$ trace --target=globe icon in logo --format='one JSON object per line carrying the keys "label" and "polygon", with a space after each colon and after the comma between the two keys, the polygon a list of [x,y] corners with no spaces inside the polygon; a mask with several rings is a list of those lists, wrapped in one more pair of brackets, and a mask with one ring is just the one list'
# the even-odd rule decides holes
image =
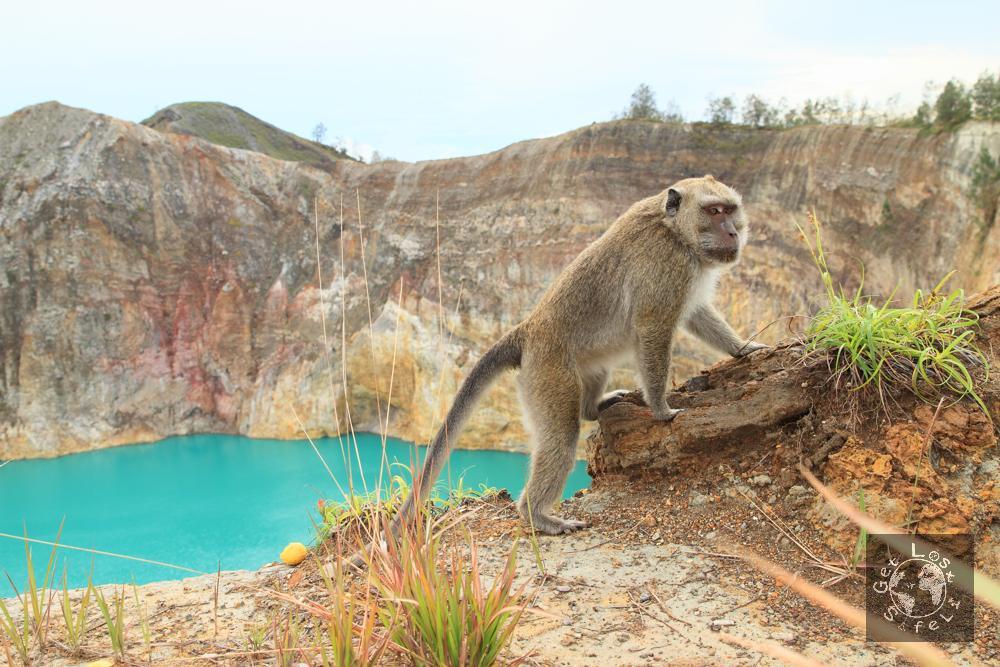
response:
{"label": "globe icon in logo", "polygon": [[912,558],[899,564],[892,573],[888,582],[888,591],[895,605],[911,618],[922,618],[932,615],[941,608],[947,597],[947,583],[941,568],[931,561],[921,558]]}

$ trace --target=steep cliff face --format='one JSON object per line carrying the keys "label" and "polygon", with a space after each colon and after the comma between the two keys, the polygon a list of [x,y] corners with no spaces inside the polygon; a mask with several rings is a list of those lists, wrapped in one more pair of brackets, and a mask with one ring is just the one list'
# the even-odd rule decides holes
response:
{"label": "steep cliff face", "polygon": [[[334,432],[351,421],[356,429],[378,430],[389,402],[388,433],[421,442],[431,434],[465,372],[493,338],[522,318],[563,266],[633,201],[661,190],[678,177],[712,173],[743,191],[755,227],[745,260],[721,282],[718,301],[738,329],[748,334],[785,315],[807,314],[819,283],[794,226],[813,208],[824,221],[833,270],[849,285],[863,261],[870,292],[907,294],[957,267],[955,283],[972,291],[1000,281],[1000,226],[983,218],[968,194],[971,167],[981,145],[1000,154],[1000,126],[972,123],[956,133],[925,137],[899,129],[809,128],[780,132],[623,122],[594,125],[552,138],[522,142],[491,154],[433,162],[362,164],[341,160],[325,171],[48,102],[0,120],[0,458],[46,456],[191,432],[232,432],[264,437],[296,437]],[[517,414],[513,379],[505,377],[470,424],[460,446],[524,448],[527,438]],[[684,337],[678,344],[676,375],[683,377],[719,357]],[[762,336],[773,340],[786,330],[783,319]]]}

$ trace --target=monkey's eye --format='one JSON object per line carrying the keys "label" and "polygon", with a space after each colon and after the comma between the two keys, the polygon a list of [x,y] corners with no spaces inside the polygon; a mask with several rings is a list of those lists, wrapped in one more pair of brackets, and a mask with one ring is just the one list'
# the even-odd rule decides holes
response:
{"label": "monkey's eye", "polygon": [[711,216],[715,216],[720,215],[724,212],[722,207],[718,206],[710,206],[705,209],[707,213]]}

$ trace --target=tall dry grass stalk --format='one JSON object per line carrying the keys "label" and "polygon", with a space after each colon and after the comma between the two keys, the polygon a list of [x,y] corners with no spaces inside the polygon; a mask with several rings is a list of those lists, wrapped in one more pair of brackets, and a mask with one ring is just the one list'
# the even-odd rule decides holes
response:
{"label": "tall dry grass stalk", "polygon": [[847,623],[864,632],[869,624],[875,624],[878,636],[892,638],[887,643],[920,665],[931,666],[940,666],[953,664],[944,653],[928,642],[912,642],[910,636],[878,617],[867,617],[864,611],[856,608],[819,586],[810,583],[745,547],[733,547],[729,549],[740,553],[742,558],[755,568],[774,579],[778,583],[792,589],[816,605],[824,609]]}
{"label": "tall dry grass stalk", "polygon": [[[800,464],[799,471],[808,482],[824,499],[830,505],[857,525],[872,533],[881,535],[890,546],[898,551],[906,553],[914,546],[927,552],[934,550],[941,552],[940,548],[933,546],[902,529],[882,522],[865,513],[859,511],[844,501],[835,493],[815,477],[810,471]],[[981,571],[975,570],[956,558],[951,557],[950,569],[957,574],[954,583],[963,588],[963,582],[973,581],[971,594],[1000,610],[1000,583]]]}

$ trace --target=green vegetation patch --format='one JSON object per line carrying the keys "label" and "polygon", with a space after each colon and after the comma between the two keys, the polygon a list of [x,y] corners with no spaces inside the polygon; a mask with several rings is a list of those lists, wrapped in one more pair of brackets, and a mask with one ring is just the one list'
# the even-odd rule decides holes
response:
{"label": "green vegetation patch", "polygon": [[[400,474],[393,474],[385,487],[379,491],[373,490],[366,493],[355,489],[348,490],[346,499],[341,501],[320,500],[316,505],[321,518],[316,526],[317,540],[321,543],[350,524],[357,522],[364,527],[377,526],[397,513],[411,492],[411,485],[407,477]],[[466,486],[460,477],[456,485],[441,492],[442,484],[436,485],[428,502],[433,512],[441,512],[451,509],[472,500],[486,500],[499,496],[503,490],[481,484],[477,489]]]}
{"label": "green vegetation patch", "polygon": [[985,231],[995,222],[1000,202],[1000,164],[997,159],[993,157],[984,145],[981,150],[976,163],[973,167],[971,182],[971,194],[972,198],[983,214],[982,226]]}
{"label": "green vegetation patch", "polygon": [[217,145],[259,152],[281,160],[302,162],[321,168],[330,168],[336,160],[350,159],[344,152],[329,146],[303,138],[267,123],[237,107],[214,102],[189,102],[173,105],[162,110],[142,122],[155,129],[199,137]]}
{"label": "green vegetation patch", "polygon": [[927,402],[949,394],[955,401],[970,398],[988,415],[986,406],[977,392],[975,374],[981,370],[988,374],[988,360],[974,343],[978,314],[965,308],[964,292],[959,289],[944,295],[942,289],[950,274],[928,293],[917,290],[909,307],[892,307],[893,294],[880,305],[861,293],[864,282],[852,296],[834,288],[822,245],[819,222],[812,214],[809,219],[815,231],[812,240],[801,227],[813,260],[820,271],[827,295],[827,303],[811,320],[806,332],[806,353],[827,355],[836,384],[846,386],[855,391],[874,390],[884,408],[895,390],[905,389]]}

